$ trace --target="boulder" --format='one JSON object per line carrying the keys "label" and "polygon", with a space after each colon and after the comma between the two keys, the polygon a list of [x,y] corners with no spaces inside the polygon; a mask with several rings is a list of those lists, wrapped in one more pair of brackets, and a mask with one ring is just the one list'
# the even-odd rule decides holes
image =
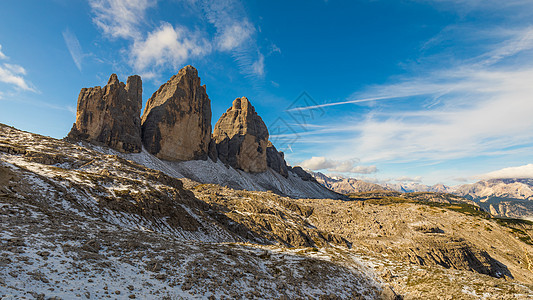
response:
{"label": "boulder", "polygon": [[228,164],[233,167],[247,172],[256,173],[267,171],[267,150],[269,133],[265,124],[254,108],[246,97],[242,97],[234,100],[232,105],[220,118],[216,124],[213,134],[213,140],[215,141],[219,159],[224,163]]}
{"label": "boulder", "polygon": [[76,140],[84,140],[99,144],[103,144],[125,153],[140,152],[142,148],[140,114],[142,106],[142,82],[140,76],[136,75],[128,77],[127,84],[120,82],[116,74],[112,74],[106,86],[102,88],[98,86],[91,88],[83,88],[80,93],[78,98],[76,120],[68,136],[69,139]]}
{"label": "boulder", "polygon": [[267,166],[271,168],[283,176],[287,178],[288,176],[288,168],[285,160],[284,159],[284,153],[280,151],[277,151],[277,150],[273,144],[269,141],[267,147]]}
{"label": "boulder", "polygon": [[142,141],[147,151],[164,160],[177,161],[207,159],[211,137],[211,108],[205,85],[202,86],[197,70],[191,66],[186,66],[159,88],[147,102],[142,118]]}

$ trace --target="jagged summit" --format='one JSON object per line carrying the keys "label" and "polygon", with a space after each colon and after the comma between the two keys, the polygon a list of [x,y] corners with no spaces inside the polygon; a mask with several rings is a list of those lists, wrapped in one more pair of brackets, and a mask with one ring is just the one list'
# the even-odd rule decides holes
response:
{"label": "jagged summit", "polygon": [[186,66],[159,88],[147,102],[142,118],[142,140],[146,149],[159,158],[172,161],[183,161],[188,160],[207,159],[208,151],[211,135],[211,103],[206,91],[206,87],[201,85],[201,81],[196,69],[191,66]]}
{"label": "jagged summit", "polygon": [[224,162],[235,168],[254,173],[263,172],[267,170],[267,160],[266,151],[269,135],[267,127],[250,102],[246,97],[234,99],[231,107],[222,115],[216,124],[213,134],[213,138],[216,144],[219,159]]}
{"label": "jagged summit", "polygon": [[76,121],[67,137],[74,140],[86,140],[92,142],[104,144],[114,149],[124,152],[140,152],[142,148],[140,125],[140,113],[142,105],[142,81],[139,75],[135,75],[128,77],[127,84],[120,82],[116,74],[112,74],[109,79],[107,85],[103,88],[98,86],[91,88],[83,88],[80,92],[78,99]]}

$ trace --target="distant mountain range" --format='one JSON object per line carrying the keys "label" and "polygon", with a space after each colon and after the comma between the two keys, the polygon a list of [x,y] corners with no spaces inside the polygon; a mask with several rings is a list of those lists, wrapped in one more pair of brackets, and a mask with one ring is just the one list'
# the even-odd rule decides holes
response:
{"label": "distant mountain range", "polygon": [[498,179],[482,180],[472,184],[468,184],[451,187],[441,184],[437,184],[430,186],[414,182],[404,183],[386,183],[381,185],[351,178],[335,177],[331,177],[319,172],[308,171],[319,183],[332,190],[344,194],[374,191],[396,191],[405,193],[412,192],[426,192],[449,193],[464,197],[478,203],[481,207],[495,216],[526,219],[533,220],[533,179],[525,178]]}
{"label": "distant mountain range", "polygon": [[459,186],[454,189],[453,193],[460,196],[476,201],[480,206],[494,215],[506,217],[521,218],[533,220],[533,179],[525,178],[515,178],[513,179],[492,179],[479,181],[473,184],[468,184]]}
{"label": "distant mountain range", "polygon": [[358,192],[383,191],[381,190],[393,191],[393,189],[376,184],[363,181],[352,178],[330,177],[322,173],[318,172],[314,172],[307,170],[318,182],[327,188],[339,193],[346,194]]}

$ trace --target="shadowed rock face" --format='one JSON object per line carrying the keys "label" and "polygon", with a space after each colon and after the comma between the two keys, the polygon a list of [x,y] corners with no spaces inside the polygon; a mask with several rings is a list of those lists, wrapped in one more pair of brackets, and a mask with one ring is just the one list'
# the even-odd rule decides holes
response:
{"label": "shadowed rock face", "polygon": [[284,153],[280,151],[277,151],[277,150],[273,144],[269,141],[268,143],[267,150],[267,165],[274,170],[283,176],[287,178],[288,176],[288,168],[285,160],[284,159]]}
{"label": "shadowed rock face", "polygon": [[76,121],[67,137],[76,140],[84,140],[92,142],[101,143],[122,152],[140,152],[142,148],[140,114],[142,106],[142,82],[140,76],[136,75],[128,77],[127,84],[120,82],[116,74],[112,74],[107,85],[103,88],[99,87],[87,88],[83,88],[80,93],[78,99]]}
{"label": "shadowed rock face", "polygon": [[213,134],[213,140],[215,141],[219,159],[223,162],[235,168],[240,169],[246,172],[257,173],[267,171],[267,150],[269,133],[266,126],[260,116],[256,113],[254,108],[246,97],[242,97],[234,100],[232,105],[220,118],[216,124]]}
{"label": "shadowed rock face", "polygon": [[186,66],[158,89],[147,102],[142,118],[142,142],[147,150],[159,158],[172,161],[207,159],[211,134],[211,113],[210,100],[206,92],[206,87],[200,85],[201,81],[195,68],[191,66]]}

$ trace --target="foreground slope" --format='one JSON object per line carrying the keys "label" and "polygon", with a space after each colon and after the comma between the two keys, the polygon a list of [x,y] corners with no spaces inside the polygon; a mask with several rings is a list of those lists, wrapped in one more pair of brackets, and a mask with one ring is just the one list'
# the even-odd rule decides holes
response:
{"label": "foreground slope", "polygon": [[[2,229],[0,240],[0,296],[13,295],[14,299],[57,296],[68,299],[78,296],[96,298],[156,297],[243,298],[307,298],[376,299],[381,295],[394,299],[392,288],[406,299],[447,297],[454,299],[500,298],[525,299],[532,297],[531,224],[518,221],[493,219],[465,203],[436,201],[431,193],[413,199],[402,199],[387,195],[359,195],[358,200],[346,201],[327,199],[293,199],[269,192],[237,190],[214,184],[202,184],[190,179],[177,179],[169,175],[177,170],[163,163],[166,173],[145,167],[116,155],[106,155],[103,147],[98,151],[0,125],[0,204]],[[147,154],[139,153],[141,159],[153,159]],[[149,160],[158,164],[164,161]]]}
{"label": "foreground slope", "polygon": [[[2,125],[0,133],[0,205],[2,227],[0,249],[0,293],[2,297],[12,295],[15,299],[36,297],[43,293],[46,297],[57,296],[68,299],[78,296],[102,298],[111,297],[141,296],[145,298],[156,297],[223,297],[305,298],[332,295],[344,298],[374,298],[381,292],[380,284],[368,270],[352,259],[350,264],[334,263],[319,251],[300,253],[281,246],[328,246],[328,237],[315,229],[303,227],[302,216],[285,212],[287,218],[296,221],[283,227],[284,235],[268,234],[249,228],[224,214],[225,208],[213,205],[196,198],[192,192],[184,188],[180,180],[112,155],[104,155],[95,151],[57,140],[19,131]],[[284,208],[271,208],[277,215]],[[303,237],[305,244],[301,243],[295,236]],[[338,238],[334,242],[342,246],[342,239]]]}

